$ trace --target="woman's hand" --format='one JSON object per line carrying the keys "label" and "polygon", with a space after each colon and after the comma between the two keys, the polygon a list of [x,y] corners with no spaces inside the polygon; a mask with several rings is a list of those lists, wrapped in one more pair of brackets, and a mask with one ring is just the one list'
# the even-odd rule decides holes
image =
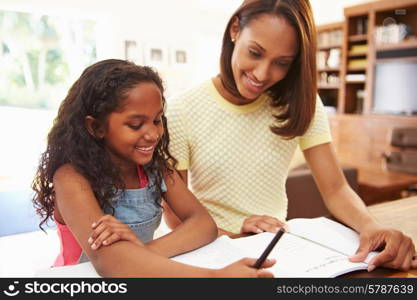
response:
{"label": "woman's hand", "polygon": [[238,278],[236,277],[247,278],[273,278],[273,274],[270,272],[264,270],[264,268],[268,268],[273,266],[277,261],[273,259],[267,259],[263,264],[260,269],[257,269],[252,267],[255,263],[257,259],[249,258],[243,258],[234,263],[227,266],[221,269],[215,270],[214,277],[233,277]]}
{"label": "woman's hand", "polygon": [[360,234],[360,245],[355,255],[350,258],[350,261],[356,262],[365,260],[369,252],[374,250],[383,249],[380,253],[371,259],[368,264],[368,271],[374,270],[377,266],[381,266],[394,269],[398,269],[403,271],[407,271],[411,268],[417,268],[417,261],[415,248],[412,239],[399,231],[391,228],[384,227],[376,223],[372,223],[364,228],[364,229]]}
{"label": "woman's hand", "polygon": [[241,233],[253,233],[270,232],[274,233],[278,231],[282,226],[288,232],[288,228],[286,224],[276,218],[264,215],[254,215],[244,220],[241,229]]}
{"label": "woman's hand", "polygon": [[93,232],[88,241],[88,242],[93,250],[97,250],[102,246],[107,246],[112,244],[120,240],[130,241],[138,245],[145,246],[138,238],[135,233],[131,230],[129,226],[121,222],[113,216],[109,215],[104,215],[96,222],[92,224]]}

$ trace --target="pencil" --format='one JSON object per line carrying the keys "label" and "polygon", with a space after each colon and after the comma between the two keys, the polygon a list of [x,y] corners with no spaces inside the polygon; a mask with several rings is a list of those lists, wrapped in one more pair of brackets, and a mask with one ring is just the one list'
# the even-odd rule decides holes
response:
{"label": "pencil", "polygon": [[272,240],[262,254],[257,260],[253,266],[253,268],[255,268],[259,269],[262,265],[268,256],[279,240],[285,232],[286,231],[282,228],[280,228],[280,229],[276,234]]}

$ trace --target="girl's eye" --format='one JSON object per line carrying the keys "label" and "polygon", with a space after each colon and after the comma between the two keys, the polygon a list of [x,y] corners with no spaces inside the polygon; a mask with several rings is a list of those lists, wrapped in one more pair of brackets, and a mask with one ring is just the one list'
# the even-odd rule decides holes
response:
{"label": "girl's eye", "polygon": [[256,51],[252,49],[249,49],[249,52],[251,56],[256,57],[260,57],[261,56],[260,53],[259,53]]}
{"label": "girl's eye", "polygon": [[142,124],[136,125],[128,124],[129,127],[134,130],[139,130],[142,126]]}
{"label": "girl's eye", "polygon": [[154,124],[157,125],[161,124],[162,122],[162,117],[157,118],[159,119],[154,120]]}

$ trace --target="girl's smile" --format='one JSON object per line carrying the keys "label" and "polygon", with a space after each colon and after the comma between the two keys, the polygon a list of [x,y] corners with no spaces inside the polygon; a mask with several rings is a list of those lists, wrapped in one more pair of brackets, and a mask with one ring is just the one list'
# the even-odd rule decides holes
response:
{"label": "girl's smile", "polygon": [[107,121],[107,126],[103,137],[106,145],[114,162],[118,164],[122,169],[128,169],[132,170],[137,164],[144,165],[151,161],[155,150],[164,131],[162,121],[163,110],[161,93],[158,87],[153,83],[145,82],[137,85],[129,90],[119,109],[109,114]]}

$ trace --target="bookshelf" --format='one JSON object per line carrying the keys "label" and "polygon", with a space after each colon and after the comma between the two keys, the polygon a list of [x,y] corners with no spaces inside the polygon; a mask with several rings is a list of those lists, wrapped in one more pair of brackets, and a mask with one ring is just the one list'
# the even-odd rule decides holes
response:
{"label": "bookshelf", "polygon": [[331,107],[337,111],[340,86],[340,69],[342,45],[343,33],[343,22],[339,22],[337,23],[327,24],[322,26],[318,26],[317,30],[318,34],[318,50],[317,55],[318,77],[318,92],[323,102],[327,107]]}
{"label": "bookshelf", "polygon": [[372,114],[374,83],[374,75],[376,63],[382,59],[387,58],[399,60],[417,56],[417,0],[381,0],[344,8],[345,19],[343,25],[342,59],[340,66],[340,85],[337,110],[340,113],[362,115],[368,115]]}
{"label": "bookshelf", "polygon": [[[380,0],[344,8],[344,22],[318,27],[318,38],[322,32],[342,29],[342,39],[340,47],[341,57],[339,68],[334,70],[329,70],[325,68],[318,68],[319,88],[318,92],[323,99],[324,104],[328,106],[327,99],[337,99],[331,101],[330,105],[336,107],[337,113],[329,115],[334,144],[338,158],[341,164],[356,167],[359,172],[359,182],[360,196],[368,203],[399,198],[400,190],[417,183],[417,176],[401,173],[394,173],[387,170],[383,154],[394,150],[390,144],[390,132],[395,127],[417,127],[417,116],[375,114],[373,110],[375,73],[376,65],[385,60],[408,61],[417,59],[417,0]],[[322,84],[320,74],[324,72],[338,75],[339,82],[329,86]],[[331,47],[319,47],[317,51],[330,51]],[[401,35],[400,32],[408,34]]]}

